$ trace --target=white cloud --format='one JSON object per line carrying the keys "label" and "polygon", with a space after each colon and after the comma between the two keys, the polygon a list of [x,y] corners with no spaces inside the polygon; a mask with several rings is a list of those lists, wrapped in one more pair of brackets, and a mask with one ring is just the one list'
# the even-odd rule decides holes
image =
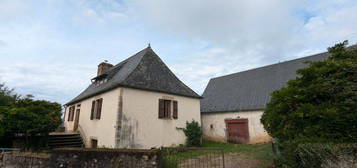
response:
{"label": "white cloud", "polygon": [[6,46],[6,43],[4,41],[0,40],[0,48],[2,46]]}
{"label": "white cloud", "polygon": [[[174,66],[174,71],[195,87],[196,89],[201,91],[210,77],[236,72],[268,64],[304,56],[318,52],[325,51],[327,47],[347,39],[353,43],[357,42],[357,1],[351,0],[320,0],[316,1],[300,0],[293,0],[289,1],[283,0],[243,0],[239,1],[233,0],[222,1],[214,0],[198,0],[194,1],[188,0],[175,0],[171,1],[161,0],[136,0],[132,5],[143,19],[149,24],[160,30],[178,34],[188,39],[208,42],[212,46],[199,53],[194,53],[179,64]],[[215,52],[218,46],[222,52]]]}
{"label": "white cloud", "polygon": [[1,0],[0,3],[0,20],[9,22],[10,21],[19,17],[26,15],[26,13],[31,9],[23,2],[25,1],[17,0]]}
{"label": "white cloud", "polygon": [[[8,83],[10,87],[15,87],[23,94],[33,93],[36,97],[57,100],[63,103],[74,97],[87,86],[95,71],[96,63],[111,56],[112,60],[120,61],[119,55],[123,57],[130,56],[123,53],[132,53],[139,44],[147,41],[158,42],[153,44],[157,49],[168,55],[160,55],[179,78],[195,90],[202,93],[209,79],[215,77],[256,67],[323,51],[327,47],[346,39],[353,43],[357,42],[357,0],[319,0],[315,1],[303,0],[227,0],[223,1],[215,0],[134,0],[130,1],[108,0],[67,0],[63,1],[49,0],[40,6],[36,6],[29,1],[13,0],[0,0],[0,32],[1,36],[0,47],[0,58],[5,61],[0,63],[0,79]],[[185,53],[185,57],[178,54]]]}
{"label": "white cloud", "polygon": [[126,20],[129,17],[125,14],[126,8],[120,4],[119,1],[111,0],[103,0],[99,1],[91,0],[92,1],[84,0],[70,0],[71,4],[81,11],[81,15],[76,16],[74,19],[75,22],[79,22],[81,24],[85,18],[94,20],[95,21],[101,23],[120,21]]}
{"label": "white cloud", "polygon": [[53,101],[58,101],[61,103],[66,103],[69,99],[74,97],[90,83],[90,78],[93,75],[90,73],[93,69],[92,67],[84,66],[79,64],[75,65],[71,64],[71,65],[51,63],[41,63],[29,62],[27,63],[18,63],[8,64],[0,63],[0,82],[5,82],[10,87],[14,87],[17,92],[23,95],[29,94],[33,94],[37,99],[45,99]]}

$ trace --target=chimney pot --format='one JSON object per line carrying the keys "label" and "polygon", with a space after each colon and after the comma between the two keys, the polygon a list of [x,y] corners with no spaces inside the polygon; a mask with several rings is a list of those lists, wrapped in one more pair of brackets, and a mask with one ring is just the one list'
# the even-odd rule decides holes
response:
{"label": "chimney pot", "polygon": [[98,76],[104,73],[112,67],[113,67],[113,65],[109,63],[108,62],[106,59],[105,61],[100,63],[98,66],[97,76]]}

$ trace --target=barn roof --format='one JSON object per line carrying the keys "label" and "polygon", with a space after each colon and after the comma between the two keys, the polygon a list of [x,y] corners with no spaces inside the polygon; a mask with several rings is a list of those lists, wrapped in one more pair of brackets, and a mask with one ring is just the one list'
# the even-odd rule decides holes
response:
{"label": "barn roof", "polygon": [[107,71],[103,74],[92,79],[107,79],[107,82],[97,86],[93,83],[90,85],[81,93],[76,97],[67,103],[66,106],[80,101],[85,99],[121,86],[122,87],[126,87],[160,92],[183,96],[197,98],[201,98],[200,96],[178,79],[151,48],[152,47],[148,47],[134,55],[112,67]]}
{"label": "barn roof", "polygon": [[288,80],[293,79],[297,77],[296,70],[307,67],[306,61],[320,61],[326,59],[330,54],[326,52],[318,54],[288,61],[270,65],[254,69],[214,78],[210,80],[203,94],[203,99],[201,99],[201,112],[205,113],[212,112],[220,112],[252,110],[259,110],[265,108],[270,99],[270,93],[285,86]]}

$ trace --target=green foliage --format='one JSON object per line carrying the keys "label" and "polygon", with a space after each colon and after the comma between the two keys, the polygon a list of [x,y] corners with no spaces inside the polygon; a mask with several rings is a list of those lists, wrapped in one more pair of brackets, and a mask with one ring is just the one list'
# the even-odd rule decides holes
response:
{"label": "green foliage", "polygon": [[179,128],[177,129],[182,129],[184,133],[186,136],[186,146],[191,147],[195,146],[197,147],[202,145],[201,143],[203,132],[202,134],[202,130],[198,122],[193,120],[194,121],[188,122],[186,122],[186,128]]}
{"label": "green foliage", "polygon": [[315,62],[309,62],[310,66],[306,68],[296,71],[300,75],[295,79],[289,81],[287,87],[283,88],[272,93],[271,99],[266,108],[261,120],[265,128],[273,137],[277,138],[282,142],[294,140],[298,140],[307,141],[312,140],[320,142],[357,142],[357,53],[357,49],[346,49],[347,41],[346,41],[328,49],[332,56],[325,61]]}
{"label": "green foliage", "polygon": [[333,167],[353,167],[354,161],[357,157],[357,144],[349,143],[342,143],[338,144],[332,143],[302,143],[292,142],[283,144],[284,148],[283,157],[279,157],[276,163],[278,167],[287,167],[310,168]]}
{"label": "green foliage", "polygon": [[[299,144],[312,143],[350,143],[357,142],[357,47],[346,49],[347,41],[346,41],[328,49],[331,57],[323,61],[315,62],[309,62],[309,67],[297,71],[299,77],[289,81],[286,87],[276,91],[271,94],[271,99],[266,108],[261,120],[265,128],[271,136],[278,139],[281,143],[281,154],[277,161],[279,167],[303,167],[302,164],[307,163],[308,167],[318,167],[322,163],[316,157],[324,156],[311,151],[304,151]],[[315,158],[310,161],[309,158]]]}
{"label": "green foliage", "polygon": [[46,134],[50,132],[55,130],[61,123],[61,106],[60,104],[47,101],[43,100],[33,100],[31,95],[24,98],[22,98],[13,92],[13,90],[9,89],[2,83],[0,86],[0,139],[8,139],[14,137],[14,135],[19,134],[25,135],[26,137],[35,135],[40,134]]}

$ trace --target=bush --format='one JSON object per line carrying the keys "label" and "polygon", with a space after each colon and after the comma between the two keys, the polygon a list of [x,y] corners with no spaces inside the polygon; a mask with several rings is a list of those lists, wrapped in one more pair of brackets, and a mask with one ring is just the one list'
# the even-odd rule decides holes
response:
{"label": "bush", "polygon": [[[279,90],[275,91],[271,94],[271,99],[266,108],[261,120],[268,133],[273,137],[279,139],[281,148],[281,156],[278,160],[280,166],[287,165],[295,165],[289,167],[301,167],[305,163],[313,167],[315,165],[321,165],[320,161],[315,157],[324,157],[314,152],[305,150],[299,145],[309,143],[353,143],[357,142],[357,114],[356,110],[357,104],[357,47],[346,49],[347,41],[346,41],[328,49],[331,56],[324,61],[314,62],[310,62],[308,67],[297,71],[298,78],[288,81],[287,86]],[[304,158],[308,153],[312,155]],[[315,158],[310,161],[309,158]]]}
{"label": "bush", "polygon": [[357,49],[346,49],[347,41],[328,49],[332,56],[323,61],[310,63],[309,67],[296,71],[300,75],[295,79],[289,81],[287,87],[283,88],[272,93],[270,102],[268,103],[261,120],[265,128],[274,138],[278,138],[281,142],[299,139],[317,139],[318,141],[339,142],[357,142],[357,114],[356,110],[357,104]]}
{"label": "bush", "polygon": [[355,166],[357,163],[357,144],[349,143],[342,143],[338,144],[330,143],[300,143],[296,142],[286,142],[281,146],[285,147],[282,150],[282,154],[277,160],[277,167],[284,167],[313,168],[349,168]]}
{"label": "bush", "polygon": [[186,128],[177,128],[182,130],[186,136],[186,146],[191,147],[196,146],[201,146],[202,144],[202,136],[203,134],[200,126],[198,122],[193,120],[194,121],[188,122],[186,122]]}

